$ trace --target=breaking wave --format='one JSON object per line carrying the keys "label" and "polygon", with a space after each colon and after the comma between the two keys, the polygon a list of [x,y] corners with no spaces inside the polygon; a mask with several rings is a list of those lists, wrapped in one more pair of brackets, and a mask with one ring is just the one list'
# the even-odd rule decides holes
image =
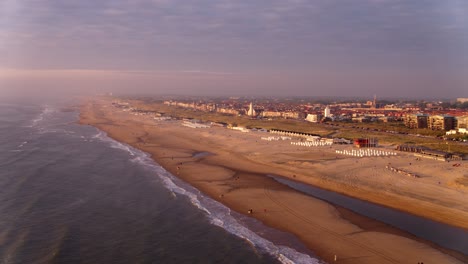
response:
{"label": "breaking wave", "polygon": [[52,106],[48,105],[44,105],[42,111],[36,118],[32,120],[29,126],[30,127],[34,127],[38,125],[41,121],[43,121],[46,116],[52,114],[50,113],[54,113],[56,110]]}
{"label": "breaking wave", "polygon": [[306,254],[299,252],[292,248],[280,245],[276,245],[272,242],[260,236],[242,224],[231,214],[231,210],[222,204],[204,195],[198,190],[174,176],[152,160],[148,154],[132,147],[126,144],[121,143],[107,136],[105,132],[99,130],[97,134],[91,137],[108,143],[112,148],[119,149],[128,153],[131,157],[132,161],[148,168],[155,172],[165,187],[171,192],[173,196],[181,195],[187,197],[192,204],[206,214],[211,224],[221,227],[228,232],[241,238],[247,241],[257,249],[273,256],[281,262],[286,264],[293,263],[323,263],[323,262]]}

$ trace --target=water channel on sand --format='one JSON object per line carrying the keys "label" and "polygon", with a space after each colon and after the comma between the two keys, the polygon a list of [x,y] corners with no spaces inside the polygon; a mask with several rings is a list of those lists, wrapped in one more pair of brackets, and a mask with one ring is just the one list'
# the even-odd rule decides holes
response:
{"label": "water channel on sand", "polygon": [[337,193],[329,191],[312,186],[283,178],[278,176],[268,175],[277,181],[303,193],[326,201],[331,203],[348,209],[357,213],[385,223],[410,233],[416,236],[435,243],[440,246],[460,252],[468,256],[468,232],[464,229],[433,221],[432,220],[409,214],[404,212],[381,206],[365,201],[353,198]]}

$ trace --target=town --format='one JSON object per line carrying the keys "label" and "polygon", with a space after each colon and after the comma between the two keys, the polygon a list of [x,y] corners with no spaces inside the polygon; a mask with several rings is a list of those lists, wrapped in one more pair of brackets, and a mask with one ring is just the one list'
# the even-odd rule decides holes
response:
{"label": "town", "polygon": [[208,112],[214,112],[231,115],[244,115],[252,118],[267,119],[292,119],[303,120],[314,123],[339,122],[351,122],[364,123],[378,122],[382,123],[393,122],[399,122],[411,129],[426,129],[430,131],[446,131],[446,135],[461,135],[457,139],[463,140],[468,133],[468,98],[459,98],[453,103],[436,101],[432,102],[392,102],[384,101],[379,103],[375,95],[373,100],[364,102],[341,102],[317,103],[308,103],[303,100],[256,100],[255,103],[233,97],[226,100],[199,100],[195,101],[185,100],[165,100],[164,105],[186,108]]}
{"label": "town", "polygon": [[[162,98],[158,97],[132,98],[119,97],[113,99],[113,105],[126,111],[130,111],[137,115],[151,115],[153,119],[161,121],[175,119],[184,119],[183,125],[195,128],[201,128],[212,125],[223,126],[243,132],[256,131],[263,131],[282,136],[293,136],[305,141],[321,141],[313,144],[353,144],[359,147],[376,147],[381,143],[388,146],[395,146],[396,150],[420,153],[443,160],[451,159],[456,160],[462,159],[467,155],[468,127],[468,98],[457,98],[454,102],[424,101],[405,102],[401,101],[379,100],[374,96],[373,100],[325,100],[319,101],[299,99],[266,99],[233,97],[227,98]],[[270,140],[276,137],[264,137]]]}

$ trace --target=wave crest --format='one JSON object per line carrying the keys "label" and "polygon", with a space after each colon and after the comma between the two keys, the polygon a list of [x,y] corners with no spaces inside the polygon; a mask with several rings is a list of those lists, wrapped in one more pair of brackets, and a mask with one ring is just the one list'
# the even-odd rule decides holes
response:
{"label": "wave crest", "polygon": [[36,126],[48,115],[55,112],[56,110],[56,109],[49,105],[44,105],[43,107],[42,105],[42,110],[40,114],[34,119],[31,121],[30,126],[30,127],[34,127]]}
{"label": "wave crest", "polygon": [[211,224],[221,227],[228,232],[241,238],[253,245],[256,248],[275,257],[279,261],[284,264],[297,263],[313,263],[322,263],[321,261],[306,254],[301,253],[289,247],[276,245],[272,242],[260,236],[248,228],[237,221],[235,217],[231,215],[231,210],[222,204],[202,194],[200,191],[171,174],[151,159],[148,154],[123,143],[121,143],[107,136],[106,132],[100,131],[92,138],[109,143],[110,147],[127,152],[133,157],[131,161],[147,167],[154,171],[161,181],[164,186],[176,196],[177,194],[187,197],[191,203],[199,209],[205,212]]}

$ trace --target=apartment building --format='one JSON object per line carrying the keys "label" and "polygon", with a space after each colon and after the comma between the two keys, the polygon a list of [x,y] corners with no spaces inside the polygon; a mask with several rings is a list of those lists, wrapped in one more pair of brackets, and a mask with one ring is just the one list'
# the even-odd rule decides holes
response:
{"label": "apartment building", "polygon": [[434,115],[429,117],[428,128],[434,130],[443,130],[447,131],[455,128],[456,124],[456,121],[455,117],[447,115]]}
{"label": "apartment building", "polygon": [[408,114],[404,116],[404,118],[405,126],[409,128],[421,129],[422,128],[428,128],[429,119],[429,115],[425,114]]}
{"label": "apartment building", "polygon": [[463,128],[468,128],[468,116],[460,116],[456,118],[457,120],[457,127],[458,129]]}

